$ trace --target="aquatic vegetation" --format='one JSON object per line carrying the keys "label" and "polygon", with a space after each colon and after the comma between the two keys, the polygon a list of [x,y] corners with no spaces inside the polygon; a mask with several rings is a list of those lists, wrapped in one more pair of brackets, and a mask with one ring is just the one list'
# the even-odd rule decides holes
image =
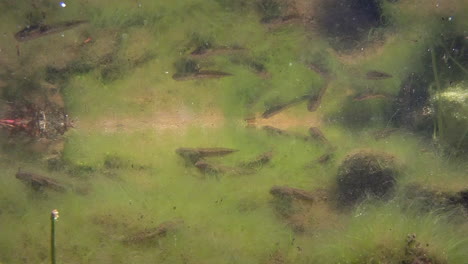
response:
{"label": "aquatic vegetation", "polygon": [[[57,207],[62,214],[56,235],[57,259],[73,263],[286,263],[464,263],[467,257],[466,158],[446,155],[429,136],[436,128],[437,135],[464,149],[466,58],[464,32],[468,23],[461,18],[468,9],[461,0],[441,1],[438,7],[426,1],[368,1],[236,0],[112,1],[68,1],[65,8],[52,1],[19,2],[16,7],[1,1],[0,28],[5,34],[0,41],[0,84],[1,100],[32,104],[45,98],[50,101],[63,97],[62,107],[76,124],[56,136],[58,146],[42,146],[42,141],[23,133],[10,135],[0,130],[0,221],[3,227],[0,243],[1,263],[46,263],[49,259],[49,220],[43,214]],[[17,44],[14,33],[29,25],[50,25],[71,19],[90,21],[86,25]],[[68,192],[56,192],[53,187],[63,186]],[[340,211],[339,202],[351,205]]]}
{"label": "aquatic vegetation", "polygon": [[438,127],[440,134],[442,140],[453,147],[463,152],[467,145],[468,141],[467,137],[466,137],[468,129],[467,123],[468,119],[468,93],[464,83],[459,83],[433,96],[432,100],[433,104],[437,106],[437,112],[433,114],[438,118],[443,119],[443,123],[438,123]]}
{"label": "aquatic vegetation", "polygon": [[337,193],[340,206],[345,206],[354,205],[367,196],[379,198],[390,198],[398,176],[398,170],[395,157],[387,154],[368,150],[360,150],[347,156],[338,169],[337,182]]}

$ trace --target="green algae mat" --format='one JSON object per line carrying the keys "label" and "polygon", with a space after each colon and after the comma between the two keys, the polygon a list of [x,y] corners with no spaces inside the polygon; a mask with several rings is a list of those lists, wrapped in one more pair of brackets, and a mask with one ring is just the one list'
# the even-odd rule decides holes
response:
{"label": "green algae mat", "polygon": [[403,263],[465,263],[468,258],[468,19],[468,5],[462,0],[441,1],[339,0],[272,0],[72,1],[0,1],[0,239],[0,263],[50,263],[50,211],[57,209],[61,216],[55,223],[56,263]]}

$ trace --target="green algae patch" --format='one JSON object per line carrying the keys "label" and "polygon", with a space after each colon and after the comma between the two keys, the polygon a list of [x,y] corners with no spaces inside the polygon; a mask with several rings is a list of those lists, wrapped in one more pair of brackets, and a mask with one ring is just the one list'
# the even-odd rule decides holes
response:
{"label": "green algae patch", "polygon": [[[281,16],[290,2],[298,5],[304,1],[225,1],[179,0],[166,2],[144,1],[115,2],[107,0],[90,3],[84,1],[70,2],[65,9],[56,4],[36,1],[37,8],[21,2],[17,8],[6,2],[1,2],[1,32],[8,32],[0,42],[0,88],[4,100],[16,99],[46,82],[55,86],[64,99],[67,112],[76,125],[64,136],[65,145],[54,153],[53,160],[39,150],[32,154],[24,149],[34,147],[27,134],[18,137],[7,129],[0,141],[0,188],[0,222],[6,226],[0,241],[1,263],[43,263],[48,261],[48,211],[58,208],[62,216],[57,225],[57,256],[64,262],[95,263],[409,263],[426,260],[432,263],[462,263],[466,258],[467,226],[458,219],[466,216],[463,208],[430,211],[405,198],[405,190],[418,186],[440,192],[461,193],[466,187],[466,160],[445,155],[425,134],[398,124],[400,109],[395,106],[408,79],[414,72],[426,81],[421,89],[436,87],[430,49],[441,42],[440,33],[461,33],[468,23],[460,18],[467,7],[456,1],[440,3],[440,8],[425,2],[386,1],[381,6],[385,24],[359,32],[361,49],[345,52],[329,47],[334,40],[325,38],[302,13],[295,22]],[[334,199],[339,165],[356,148],[388,153],[401,162],[393,199],[383,200],[364,197],[350,210],[339,210]],[[431,94],[439,103],[445,139],[462,148],[466,142],[464,82]],[[88,19],[89,23],[62,34],[46,36],[15,46],[13,32],[42,19],[42,11],[48,24],[71,19]],[[19,168],[52,178],[67,184],[68,192],[36,191],[14,177]],[[181,148],[226,148],[238,150],[228,155],[203,157],[202,161],[216,170],[206,174],[199,162],[187,161],[175,151]],[[311,204],[295,201],[293,211],[288,203],[278,203],[271,192],[272,186],[287,186],[312,194]],[[180,220],[184,222],[177,229],[150,238],[128,239],[128,235],[146,233],[163,223]],[[177,73],[201,73],[227,73],[224,78],[196,78],[177,81]],[[440,74],[441,84],[450,83],[448,77],[467,78],[459,68],[453,75],[447,66]],[[277,116],[261,115],[285,106]],[[435,62],[437,67],[446,63],[441,55]],[[255,116],[259,124],[243,120]],[[269,161],[257,158],[267,152]],[[310,98],[320,99],[310,108]],[[21,260],[16,257],[16,252],[23,252]]]}

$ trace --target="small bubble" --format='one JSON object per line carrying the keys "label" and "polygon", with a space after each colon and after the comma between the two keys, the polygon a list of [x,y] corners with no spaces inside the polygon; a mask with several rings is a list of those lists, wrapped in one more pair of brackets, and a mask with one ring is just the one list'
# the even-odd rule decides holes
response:
{"label": "small bubble", "polygon": [[61,2],[59,3],[61,7],[65,8],[66,7],[66,3],[65,2]]}

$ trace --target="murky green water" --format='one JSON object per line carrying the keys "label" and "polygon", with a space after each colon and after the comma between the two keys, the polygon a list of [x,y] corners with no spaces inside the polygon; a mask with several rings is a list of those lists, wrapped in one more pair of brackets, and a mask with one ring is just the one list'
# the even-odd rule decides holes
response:
{"label": "murky green water", "polygon": [[465,263],[468,258],[468,134],[468,35],[467,4],[462,0],[440,1],[304,0],[256,0],[92,1],[0,0],[0,166],[0,263],[51,263],[51,211],[57,208],[61,216],[54,222],[56,263],[446,263]]}

